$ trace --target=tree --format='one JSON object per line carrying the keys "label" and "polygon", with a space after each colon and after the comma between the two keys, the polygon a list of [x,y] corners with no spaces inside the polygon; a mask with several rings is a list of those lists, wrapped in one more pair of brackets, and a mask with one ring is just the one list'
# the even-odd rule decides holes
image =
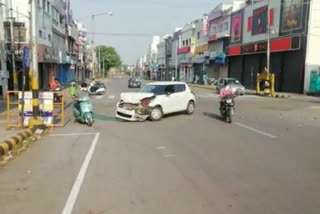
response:
{"label": "tree", "polygon": [[[101,70],[104,72],[102,73],[106,73],[110,68],[117,68],[121,66],[122,62],[121,58],[114,48],[108,46],[102,45],[96,47],[97,59],[99,56],[99,52],[100,50]],[[103,65],[105,66],[105,70],[103,70]]]}

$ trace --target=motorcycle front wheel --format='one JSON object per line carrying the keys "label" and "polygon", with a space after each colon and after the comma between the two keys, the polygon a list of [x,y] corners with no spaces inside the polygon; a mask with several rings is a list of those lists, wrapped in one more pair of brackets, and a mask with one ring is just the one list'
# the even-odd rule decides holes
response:
{"label": "motorcycle front wheel", "polygon": [[90,117],[89,119],[88,117],[87,125],[90,127],[92,127],[93,123],[94,122],[92,117]]}

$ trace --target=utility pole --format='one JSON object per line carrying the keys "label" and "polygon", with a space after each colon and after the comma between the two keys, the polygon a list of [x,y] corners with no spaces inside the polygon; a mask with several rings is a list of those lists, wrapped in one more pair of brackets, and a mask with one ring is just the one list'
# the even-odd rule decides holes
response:
{"label": "utility pole", "polygon": [[1,65],[0,80],[2,83],[2,93],[4,101],[6,101],[7,88],[8,80],[7,70],[6,68],[7,66],[6,62],[7,56],[6,58],[5,41],[4,31],[3,14],[3,7],[2,0],[0,0],[0,50],[1,56],[0,54],[1,60]]}
{"label": "utility pole", "polygon": [[39,83],[38,81],[39,77],[38,68],[37,47],[37,0],[31,0],[31,18],[32,28],[31,26],[32,34],[31,42],[32,58],[31,70],[32,74],[32,95],[33,115],[33,120],[29,121],[31,126],[35,125],[39,125],[43,122],[38,118],[39,114]]}
{"label": "utility pole", "polygon": [[105,77],[105,55],[103,58],[103,72],[102,70],[103,74],[102,76]]}
{"label": "utility pole", "polygon": [[267,67],[266,69],[267,71],[268,76],[270,72],[270,16],[269,12],[270,6],[270,0],[268,0],[267,3]]}
{"label": "utility pole", "polygon": [[8,11],[9,9],[10,18],[9,16],[10,28],[10,32],[11,48],[12,70],[13,76],[14,90],[18,90],[18,76],[16,70],[15,51],[14,34],[14,20],[13,13],[12,0],[9,0]]}
{"label": "utility pole", "polygon": [[101,51],[100,53],[101,48],[99,45],[98,54],[98,65],[99,63],[98,69],[98,73],[100,77],[101,75]]}

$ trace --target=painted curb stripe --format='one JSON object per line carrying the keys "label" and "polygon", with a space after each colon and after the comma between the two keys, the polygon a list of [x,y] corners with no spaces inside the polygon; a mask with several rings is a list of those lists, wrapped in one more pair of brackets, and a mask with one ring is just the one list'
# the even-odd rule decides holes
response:
{"label": "painted curb stripe", "polygon": [[17,137],[19,141],[17,142],[21,143],[23,141],[23,137],[22,137],[19,135],[15,136]]}
{"label": "painted curb stripe", "polygon": [[29,129],[30,130],[26,130],[26,131],[29,135],[30,136],[34,133]]}
{"label": "painted curb stripe", "polygon": [[7,144],[5,143],[1,143],[0,146],[0,148],[1,146],[4,152],[4,154],[8,153],[9,149]]}
{"label": "painted curb stripe", "polygon": [[12,147],[11,149],[9,147],[10,151],[12,149],[16,146],[17,142],[12,138],[11,138],[7,140],[11,143]]}
{"label": "painted curb stripe", "polygon": [[9,151],[13,149],[13,144],[8,140],[3,143],[6,144],[8,148],[8,152]]}
{"label": "painted curb stripe", "polygon": [[0,143],[0,157],[6,154],[11,150],[18,144],[22,142],[23,142],[24,139],[33,135],[34,129],[28,129],[23,132],[16,134],[16,136],[12,137],[7,140]]}
{"label": "painted curb stripe", "polygon": [[0,144],[0,156],[1,156],[5,155],[5,151],[3,147],[2,148],[2,144]]}
{"label": "painted curb stripe", "polygon": [[23,133],[18,133],[17,136],[20,136],[22,139],[22,141],[25,137]]}
{"label": "painted curb stripe", "polygon": [[[20,141],[18,137],[16,136],[12,137],[11,140],[12,138],[17,145]],[[11,142],[11,141],[10,140],[10,142]]]}

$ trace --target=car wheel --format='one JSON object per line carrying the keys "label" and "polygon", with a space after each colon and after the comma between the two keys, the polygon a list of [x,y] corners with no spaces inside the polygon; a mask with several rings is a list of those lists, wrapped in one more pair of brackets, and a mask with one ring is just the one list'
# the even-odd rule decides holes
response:
{"label": "car wheel", "polygon": [[189,104],[188,102],[186,113],[189,115],[193,114],[195,111],[195,105],[194,101],[189,101]]}
{"label": "car wheel", "polygon": [[150,117],[151,121],[159,121],[161,120],[163,116],[163,112],[161,107],[157,106],[153,108],[150,113]]}

